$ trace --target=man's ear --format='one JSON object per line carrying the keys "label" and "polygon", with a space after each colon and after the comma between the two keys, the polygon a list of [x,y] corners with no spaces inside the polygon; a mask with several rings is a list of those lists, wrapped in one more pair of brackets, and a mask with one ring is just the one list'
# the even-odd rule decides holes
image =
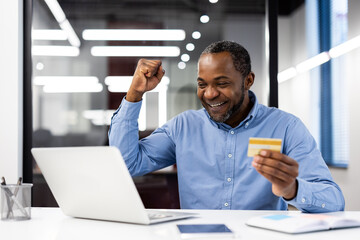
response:
{"label": "man's ear", "polygon": [[245,81],[245,90],[250,90],[250,89],[254,82],[255,76],[256,75],[252,72],[251,72],[246,76]]}

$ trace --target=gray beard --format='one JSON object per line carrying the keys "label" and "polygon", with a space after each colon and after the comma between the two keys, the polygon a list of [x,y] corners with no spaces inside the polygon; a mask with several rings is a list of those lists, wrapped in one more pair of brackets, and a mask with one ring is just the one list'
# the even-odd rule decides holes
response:
{"label": "gray beard", "polygon": [[214,121],[220,123],[222,123],[228,120],[230,117],[232,113],[232,109],[230,109],[223,118],[219,119],[216,119],[211,116],[209,112],[209,114],[210,118]]}

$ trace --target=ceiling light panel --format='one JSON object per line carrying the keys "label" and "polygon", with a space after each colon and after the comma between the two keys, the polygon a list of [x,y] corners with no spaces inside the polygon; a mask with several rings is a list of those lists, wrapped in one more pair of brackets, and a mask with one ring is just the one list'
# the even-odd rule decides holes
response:
{"label": "ceiling light panel", "polygon": [[329,50],[329,55],[332,57],[330,58],[335,58],[351,51],[355,49],[360,47],[360,36],[358,36],[341,44]]}
{"label": "ceiling light panel", "polygon": [[35,56],[63,56],[74,57],[79,56],[80,52],[80,51],[78,47],[68,46],[38,46],[34,45],[36,46],[32,46],[32,55]]}
{"label": "ceiling light panel", "polygon": [[173,46],[96,46],[91,48],[91,54],[94,56],[110,56],[117,57],[176,57],[180,55],[180,51],[179,47]]}
{"label": "ceiling light panel", "polygon": [[184,30],[180,29],[87,29],[82,32],[83,39],[88,40],[98,40],[119,41],[182,41],[186,38],[186,34]]}
{"label": "ceiling light panel", "polygon": [[329,56],[328,52],[323,52],[319,54],[296,65],[296,71],[300,73],[305,72],[318,66],[330,60],[330,56]]}
{"label": "ceiling light panel", "polygon": [[52,13],[57,21],[59,23],[63,22],[66,18],[66,17],[62,9],[57,0],[45,0],[45,1],[49,8]]}
{"label": "ceiling light panel", "polygon": [[45,85],[42,90],[46,93],[82,93],[101,92],[103,89],[103,85],[99,83],[95,84],[87,85],[57,85],[53,84],[49,85]]}
{"label": "ceiling light panel", "polygon": [[[134,76],[109,76],[105,78],[105,84],[108,85],[108,90],[111,92],[126,92],[129,90],[133,77]],[[163,77],[160,82],[155,89],[154,89],[150,92],[159,92],[167,89],[168,84],[169,86],[170,80],[167,76],[163,76]]]}
{"label": "ceiling light panel", "polygon": [[64,21],[60,23],[59,24],[61,28],[67,35],[67,37],[69,41],[72,46],[79,47],[81,44],[80,40],[72,27],[69,21],[67,20]]}
{"label": "ceiling light panel", "polygon": [[65,32],[63,30],[47,29],[41,29],[36,30],[32,30],[32,40],[67,40],[67,36]]}
{"label": "ceiling light panel", "polygon": [[60,27],[65,33],[67,37],[67,38],[72,46],[79,47],[81,43],[80,40],[76,34],[70,23],[66,18],[66,16],[63,10],[59,4],[57,0],[45,0],[45,1],[53,15],[57,21]]}
{"label": "ceiling light panel", "polygon": [[34,85],[40,85],[38,86],[45,85],[52,85],[50,84],[59,85],[69,85],[73,84],[82,85],[94,85],[98,83],[99,81],[97,77],[93,76],[37,76],[35,77],[34,78]]}

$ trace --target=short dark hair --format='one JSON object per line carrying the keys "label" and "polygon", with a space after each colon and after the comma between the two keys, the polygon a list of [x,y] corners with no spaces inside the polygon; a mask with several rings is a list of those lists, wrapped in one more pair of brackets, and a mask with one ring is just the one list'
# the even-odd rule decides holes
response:
{"label": "short dark hair", "polygon": [[229,52],[233,60],[234,66],[236,70],[240,71],[240,72],[245,78],[251,71],[251,62],[249,54],[247,50],[241,45],[237,43],[236,42],[223,40],[223,41],[214,42],[207,47],[205,49],[202,53],[203,54],[209,54],[224,52]]}

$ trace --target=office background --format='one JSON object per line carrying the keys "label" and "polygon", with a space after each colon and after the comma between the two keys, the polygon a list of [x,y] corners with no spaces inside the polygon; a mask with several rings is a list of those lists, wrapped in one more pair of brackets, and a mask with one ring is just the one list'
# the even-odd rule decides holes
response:
{"label": "office background", "polygon": [[[163,10],[158,12],[156,24],[149,22],[150,17],[135,8],[105,19],[110,14],[101,8],[85,8],[81,12],[81,2],[59,1],[68,19],[81,41],[79,56],[68,56],[58,57],[33,54],[32,107],[33,145],[38,146],[58,146],[105,145],[108,120],[111,113],[116,108],[124,93],[110,92],[105,82],[106,76],[131,75],[137,58],[97,57],[90,55],[92,46],[106,45],[106,41],[83,40],[82,33],[83,29],[104,28],[149,28],[184,29],[186,33],[186,40],[174,42],[155,42],[160,46],[177,45],[181,52],[180,56],[163,58],[169,81],[166,92],[167,96],[165,115],[166,120],[187,109],[197,109],[201,107],[196,97],[196,62],[201,50],[211,42],[223,39],[235,40],[242,44],[249,50],[253,63],[253,70],[256,75],[255,84],[253,88],[261,103],[268,105],[269,89],[266,58],[265,10],[265,1],[252,1],[258,3],[258,8],[239,9],[245,6],[234,2],[220,0],[215,4],[203,1],[185,13],[187,1],[166,1],[165,7],[178,7],[170,14]],[[0,27],[2,35],[0,47],[0,82],[0,104],[2,111],[0,122],[0,174],[7,176],[13,183],[22,173],[22,144],[24,99],[23,92],[23,1],[2,0],[0,4]],[[343,131],[347,133],[336,146],[344,144],[347,166],[339,168],[331,167],[333,176],[344,192],[347,210],[360,210],[360,189],[356,185],[359,178],[357,172],[360,168],[358,157],[360,153],[356,145],[359,131],[357,121],[360,117],[358,109],[356,105],[359,101],[357,91],[359,71],[355,65],[360,56],[360,49],[355,49],[341,57],[339,81],[342,87],[337,87],[335,97],[342,96],[340,108],[344,109],[341,120],[345,125]],[[317,25],[314,1],[305,1],[305,3],[296,5],[287,13],[280,14],[278,20],[278,39],[279,69],[280,73],[319,53],[319,49],[314,47],[316,40],[310,38],[316,30],[310,28]],[[321,138],[320,129],[322,124],[319,112],[319,79],[321,66],[295,76],[279,83],[279,108],[299,116],[306,124],[320,144]],[[90,93],[47,93],[41,80],[50,76],[91,76],[97,78],[96,86],[102,85],[102,91]],[[46,29],[61,29],[45,2],[41,0],[33,0],[33,30]],[[163,119],[161,113],[160,92],[147,94],[144,135],[159,125]],[[360,35],[359,17],[360,3],[355,0],[349,0],[346,13],[347,21],[347,40]],[[66,40],[32,40],[33,46],[44,46],[53,45],[74,46]],[[200,9],[207,10],[211,20],[207,23],[199,23]],[[201,39],[195,39],[190,36],[196,29],[202,33]],[[196,46],[194,51],[186,50],[186,44],[191,42]],[[189,55],[190,61],[182,61],[181,56],[184,52]],[[40,173],[34,164],[34,175]],[[182,69],[180,62],[185,62],[186,68]],[[123,9],[120,4],[113,11]],[[138,42],[137,45],[146,45],[150,43]],[[134,15],[139,17],[134,24]],[[107,45],[113,45],[120,42],[111,42]]]}

